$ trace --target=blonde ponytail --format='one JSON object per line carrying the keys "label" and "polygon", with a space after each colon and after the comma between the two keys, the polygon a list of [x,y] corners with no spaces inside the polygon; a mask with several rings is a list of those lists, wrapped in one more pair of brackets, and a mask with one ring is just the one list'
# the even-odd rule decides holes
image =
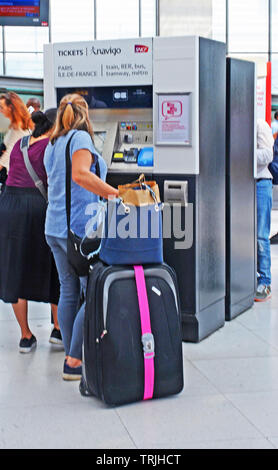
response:
{"label": "blonde ponytail", "polygon": [[92,126],[89,119],[88,112],[88,106],[86,101],[81,95],[77,94],[70,94],[63,97],[58,110],[56,124],[50,139],[50,140],[53,145],[60,136],[65,135],[71,130],[74,129],[87,131],[91,135],[92,141],[94,136]]}
{"label": "blonde ponytail", "polygon": [[65,107],[64,110],[62,117],[62,123],[64,128],[67,132],[71,129],[75,119],[74,113],[71,102],[68,102]]}

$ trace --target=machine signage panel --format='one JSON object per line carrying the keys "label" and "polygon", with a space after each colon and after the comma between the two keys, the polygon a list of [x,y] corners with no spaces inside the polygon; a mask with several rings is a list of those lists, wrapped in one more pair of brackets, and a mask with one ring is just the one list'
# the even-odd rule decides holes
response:
{"label": "machine signage panel", "polygon": [[190,146],[192,144],[191,139],[191,96],[190,92],[185,94],[158,94],[158,115],[157,138],[156,137],[157,144],[174,145],[186,145]]}
{"label": "machine signage panel", "polygon": [[70,87],[77,86],[81,87],[94,86],[94,87],[101,86],[152,85],[152,38],[136,39],[112,40],[86,42],[64,43],[57,43],[53,45],[54,55],[54,79],[55,87]]}

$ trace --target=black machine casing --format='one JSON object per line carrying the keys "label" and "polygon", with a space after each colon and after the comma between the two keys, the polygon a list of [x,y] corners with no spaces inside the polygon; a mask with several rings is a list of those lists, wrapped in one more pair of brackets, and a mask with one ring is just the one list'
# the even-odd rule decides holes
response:
{"label": "black machine casing", "polygon": [[253,305],[256,286],[256,262],[257,242],[256,227],[256,191],[254,175],[254,98],[255,76],[254,63],[235,59],[227,58],[227,108],[226,145],[226,270],[226,320],[231,320],[249,308]]}

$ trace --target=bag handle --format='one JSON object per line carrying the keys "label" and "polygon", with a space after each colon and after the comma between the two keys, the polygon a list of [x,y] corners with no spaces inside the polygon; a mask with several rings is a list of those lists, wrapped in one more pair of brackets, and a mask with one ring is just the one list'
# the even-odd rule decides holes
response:
{"label": "bag handle", "polygon": [[146,183],[145,175],[143,173],[138,176],[140,177],[131,183],[131,184],[138,183],[140,184],[140,187],[142,183]]}
{"label": "bag handle", "polygon": [[158,202],[156,196],[154,192],[151,188],[150,186],[145,183],[142,183],[142,187],[145,187],[145,189],[149,190],[150,194],[151,192],[151,196],[152,196],[157,207],[158,207]]}
{"label": "bag handle", "polygon": [[20,149],[23,155],[25,166],[28,172],[36,187],[40,192],[46,201],[47,202],[48,202],[47,193],[44,185],[42,181],[38,176],[33,167],[30,161],[28,153],[28,149],[30,144],[30,137],[32,136],[25,136],[21,139],[20,144]]}
{"label": "bag handle", "polygon": [[[66,156],[66,193],[65,191],[66,197],[66,204],[67,224],[68,230],[70,230],[70,226],[71,206],[71,192],[72,170],[72,164],[70,156],[70,144],[73,137],[78,131],[76,130],[77,131],[73,132],[68,141],[66,147],[65,158]],[[99,161],[98,157],[95,153],[94,156],[96,163],[96,174],[100,179],[100,172]]]}

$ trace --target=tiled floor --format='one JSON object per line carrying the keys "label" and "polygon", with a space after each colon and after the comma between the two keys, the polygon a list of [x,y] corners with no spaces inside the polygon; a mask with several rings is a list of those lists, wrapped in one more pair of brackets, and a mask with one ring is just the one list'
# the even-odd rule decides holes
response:
{"label": "tiled floor", "polygon": [[[113,409],[107,407],[94,398],[84,398],[79,393],[78,384],[64,382],[61,377],[62,366],[64,355],[62,350],[49,344],[48,340],[51,328],[49,309],[45,305],[35,304],[30,305],[30,322],[38,341],[38,348],[29,355],[22,355],[18,352],[19,330],[8,305],[0,304],[0,449],[72,448],[113,449],[175,449],[228,448],[267,449],[278,448],[278,292],[276,288],[278,279],[278,246],[272,246],[273,297],[269,302],[258,304],[198,344],[183,343],[184,359],[185,387],[180,395],[165,399],[134,404]],[[278,230],[278,211],[273,211],[272,234]]]}

